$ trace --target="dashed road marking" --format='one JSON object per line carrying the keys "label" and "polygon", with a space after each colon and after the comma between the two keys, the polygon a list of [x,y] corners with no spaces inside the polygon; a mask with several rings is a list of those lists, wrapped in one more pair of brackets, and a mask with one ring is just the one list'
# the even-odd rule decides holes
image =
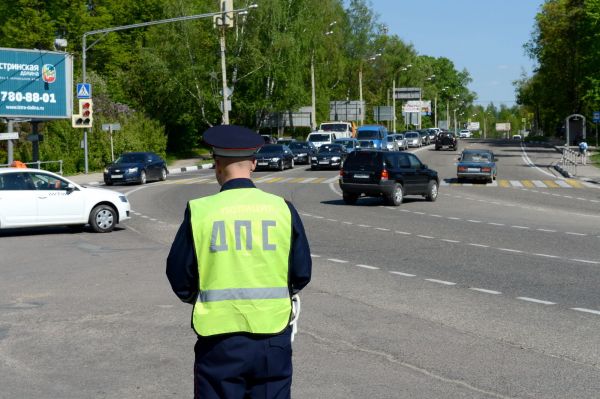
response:
{"label": "dashed road marking", "polygon": [[517,299],[530,302],[547,305],[555,305],[556,303],[548,301],[541,300],[533,298],[525,297],[517,297]]}
{"label": "dashed road marking", "polygon": [[589,313],[593,314],[600,315],[600,311],[596,310],[589,309],[583,308],[572,308],[570,309],[582,312]]}
{"label": "dashed road marking", "polygon": [[327,260],[332,262],[339,263],[348,263],[348,261],[334,258],[328,258]]}
{"label": "dashed road marking", "polygon": [[490,294],[497,295],[501,295],[502,293],[498,291],[486,289],[480,288],[471,287],[468,289],[475,291]]}
{"label": "dashed road marking", "polygon": [[389,273],[406,277],[414,277],[417,275],[405,273],[401,272],[393,271],[389,271]]}
{"label": "dashed road marking", "polygon": [[442,280],[434,279],[424,279],[427,281],[439,284],[451,286],[456,285],[456,283]]}
{"label": "dashed road marking", "polygon": [[356,266],[362,268],[373,270],[379,270],[379,267],[372,266],[368,265],[361,264],[357,264]]}

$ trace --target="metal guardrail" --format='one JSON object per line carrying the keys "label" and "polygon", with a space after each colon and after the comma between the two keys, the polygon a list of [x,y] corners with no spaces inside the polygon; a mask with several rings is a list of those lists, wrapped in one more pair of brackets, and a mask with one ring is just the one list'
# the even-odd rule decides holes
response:
{"label": "metal guardrail", "polygon": [[579,153],[568,148],[563,148],[563,151],[561,161],[561,165],[562,169],[574,176],[577,175],[577,165],[579,157]]}
{"label": "metal guardrail", "polygon": [[[35,165],[37,169],[42,169],[42,164],[46,164],[59,163],[59,170],[58,174],[62,175],[63,173],[63,160],[60,160],[56,161],[46,161],[28,162],[24,162],[24,164],[29,166],[31,165]],[[0,164],[0,167],[9,167],[12,165],[8,164]]]}

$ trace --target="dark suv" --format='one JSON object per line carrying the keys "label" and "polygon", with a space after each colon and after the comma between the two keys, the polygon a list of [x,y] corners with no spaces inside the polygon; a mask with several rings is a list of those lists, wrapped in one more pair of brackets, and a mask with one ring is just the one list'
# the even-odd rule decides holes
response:
{"label": "dark suv", "polygon": [[453,150],[457,150],[458,146],[458,141],[456,137],[453,132],[444,131],[440,133],[437,137],[435,146],[435,150],[439,150],[447,147]]}
{"label": "dark suv", "polygon": [[343,198],[346,204],[355,204],[360,196],[383,197],[388,204],[396,206],[401,204],[405,195],[422,195],[430,201],[435,201],[438,195],[439,181],[437,172],[430,169],[424,164],[412,153],[364,150],[354,152],[348,155],[341,170],[339,183],[343,193]]}

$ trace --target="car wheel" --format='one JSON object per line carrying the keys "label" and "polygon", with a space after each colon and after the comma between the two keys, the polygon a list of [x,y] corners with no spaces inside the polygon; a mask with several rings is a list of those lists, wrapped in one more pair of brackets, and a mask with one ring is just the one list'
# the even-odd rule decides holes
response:
{"label": "car wheel", "polygon": [[393,190],[390,194],[390,195],[386,197],[388,204],[394,206],[398,206],[402,203],[403,199],[403,188],[401,184],[397,183],[394,186]]}
{"label": "car wheel", "polygon": [[161,173],[161,175],[159,179],[161,181],[165,181],[167,177],[167,170],[164,168],[162,168]]}
{"label": "car wheel", "polygon": [[344,192],[343,195],[343,199],[345,203],[349,205],[353,205],[357,202],[359,195],[357,194]]}
{"label": "car wheel", "polygon": [[281,171],[283,171],[285,168],[284,160],[283,159],[280,161],[279,168],[277,168]]}
{"label": "car wheel", "polygon": [[95,232],[101,233],[105,233],[110,232],[114,229],[117,217],[116,212],[112,206],[104,204],[97,206],[93,208],[90,214],[89,223],[92,228]]}
{"label": "car wheel", "polygon": [[317,168],[316,166],[311,166],[311,170],[313,171],[318,169]]}
{"label": "car wheel", "polygon": [[143,185],[144,184],[146,184],[147,180],[146,173],[143,169],[140,173],[140,176],[139,183]]}
{"label": "car wheel", "polygon": [[431,202],[437,201],[436,200],[438,196],[438,186],[437,182],[433,180],[429,182],[427,192],[426,199]]}
{"label": "car wheel", "polygon": [[110,186],[114,185],[113,184],[113,182],[111,181],[105,181],[105,185]]}

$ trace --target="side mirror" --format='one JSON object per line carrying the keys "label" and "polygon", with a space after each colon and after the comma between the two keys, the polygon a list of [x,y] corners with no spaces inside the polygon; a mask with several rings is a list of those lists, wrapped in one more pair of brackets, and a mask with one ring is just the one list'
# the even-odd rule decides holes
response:
{"label": "side mirror", "polygon": [[426,169],[429,167],[425,164],[421,164],[421,169]]}
{"label": "side mirror", "polygon": [[69,194],[75,190],[75,188],[74,184],[70,183],[68,183],[66,191],[67,191],[67,194]]}

